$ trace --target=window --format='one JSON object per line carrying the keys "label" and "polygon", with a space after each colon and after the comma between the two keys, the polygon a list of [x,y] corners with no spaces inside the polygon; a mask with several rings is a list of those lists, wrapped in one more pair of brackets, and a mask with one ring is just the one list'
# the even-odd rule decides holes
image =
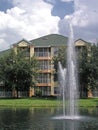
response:
{"label": "window", "polygon": [[39,87],[35,88],[37,87],[33,88],[36,89],[34,91],[36,95],[36,92],[39,92],[40,95],[45,96],[49,96],[51,92],[51,88],[49,86],[45,86],[43,87]]}
{"label": "window", "polygon": [[35,56],[40,57],[46,57],[50,56],[50,48],[35,48],[34,53],[35,51]]}
{"label": "window", "polygon": [[21,47],[20,46],[19,51],[23,51],[22,52],[25,57],[29,57],[30,55],[30,48],[28,47]]}
{"label": "window", "polygon": [[43,61],[39,61],[40,69],[41,70],[46,70],[51,69],[51,62],[47,60],[41,60]]}
{"label": "window", "polygon": [[45,74],[41,73],[43,74],[39,74],[38,79],[37,77],[38,83],[50,83],[51,82],[51,78],[50,74]]}

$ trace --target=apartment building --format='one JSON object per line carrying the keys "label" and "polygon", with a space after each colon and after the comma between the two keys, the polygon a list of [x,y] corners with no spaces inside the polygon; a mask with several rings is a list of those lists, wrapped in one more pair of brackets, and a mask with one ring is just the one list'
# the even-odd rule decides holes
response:
{"label": "apartment building", "polygon": [[36,57],[38,61],[40,66],[39,67],[39,74],[37,78],[37,82],[35,87],[31,88],[30,87],[30,91],[29,95],[30,97],[34,95],[39,91],[43,97],[44,96],[55,95],[55,90],[54,92],[56,85],[55,87],[54,78],[54,73],[55,69],[54,71],[53,61],[53,57],[58,50],[60,48],[58,47],[65,46],[67,43],[68,38],[60,35],[55,34],[51,34],[51,35],[44,36],[37,39],[36,39],[29,41],[28,41],[24,39],[16,43],[12,46],[16,53],[17,53],[17,49],[20,49],[25,51],[25,56],[30,57],[32,57],[34,54],[35,56]]}
{"label": "apartment building", "polygon": [[[54,70],[53,60],[52,60],[55,54],[57,54],[58,49],[67,45],[68,39],[68,38],[61,35],[55,34],[51,34],[32,40],[28,41],[24,39],[23,39],[12,45],[12,47],[17,54],[17,49],[24,50],[26,58],[27,57],[33,57],[31,56],[35,55],[38,61],[40,66],[39,69],[39,73],[37,81],[36,86],[32,88],[33,87],[30,87],[29,96],[31,97],[36,94],[37,90],[38,91],[40,92],[42,96],[47,96],[54,95],[58,94],[55,92],[57,92],[56,90],[58,86],[57,82],[54,82],[54,74],[55,68]],[[75,44],[78,49],[78,50],[86,46],[86,42],[80,39],[76,41]]]}

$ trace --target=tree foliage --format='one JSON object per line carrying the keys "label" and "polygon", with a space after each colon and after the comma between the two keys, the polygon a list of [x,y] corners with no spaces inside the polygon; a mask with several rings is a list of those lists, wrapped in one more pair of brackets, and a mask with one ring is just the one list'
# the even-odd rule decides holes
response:
{"label": "tree foliage", "polygon": [[85,85],[83,86],[86,86],[87,90],[96,88],[97,87],[98,79],[98,46],[94,45],[90,46],[90,49],[85,48],[80,54],[79,57],[79,67],[80,83]]}
{"label": "tree foliage", "polygon": [[[92,90],[98,86],[98,46],[96,45],[88,45],[78,50],[77,54],[78,56],[78,70],[80,82],[80,86],[83,87],[84,87],[84,88],[87,92],[90,88]],[[55,56],[54,59],[53,59],[56,71],[57,73],[58,63],[60,61],[64,67],[66,64],[66,52],[62,47],[60,50],[59,48],[58,55]]]}
{"label": "tree foliage", "polygon": [[88,48],[83,49],[81,53],[80,51],[79,58],[79,68],[80,84],[80,88],[83,90],[81,91],[85,91],[87,96],[88,94],[88,92],[91,91],[92,91],[97,88],[98,84],[98,46],[94,45],[91,45],[88,50]]}
{"label": "tree foliage", "polygon": [[37,61],[35,57],[29,58],[29,57],[27,58],[25,57],[23,52],[18,52],[18,54],[15,54],[15,53],[12,49],[8,56],[7,55],[3,57],[0,58],[0,80],[5,84],[6,90],[11,90],[15,89],[17,91],[17,95],[18,97],[18,92],[19,90],[23,90],[28,91],[30,86],[33,86],[35,84],[36,80],[37,73],[38,69],[38,65]]}
{"label": "tree foliage", "polygon": [[54,80],[57,80],[57,76],[58,66],[58,62],[62,62],[61,63],[64,68],[66,65],[66,47],[63,47],[59,48],[59,49],[57,53],[53,58],[53,60],[55,71],[54,76]]}
{"label": "tree foliage", "polygon": [[[91,56],[90,64],[91,66],[92,80],[93,82],[91,82],[91,86],[93,87],[97,87],[98,83],[98,45],[93,45],[91,49],[91,53],[92,51]],[[93,79],[94,79],[95,80],[93,80]]]}

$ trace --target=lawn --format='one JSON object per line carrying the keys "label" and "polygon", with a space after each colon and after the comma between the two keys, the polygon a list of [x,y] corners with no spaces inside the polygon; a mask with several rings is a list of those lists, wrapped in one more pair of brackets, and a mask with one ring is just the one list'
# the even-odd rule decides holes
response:
{"label": "lawn", "polygon": [[47,99],[33,98],[26,98],[22,99],[0,99],[0,106],[6,106],[11,107],[9,106],[14,107],[14,106],[17,107],[52,107],[57,106],[57,102],[59,101],[55,100]]}
{"label": "lawn", "polygon": [[[59,105],[57,104],[61,102],[55,99],[50,99],[42,98],[44,99],[36,98],[25,98],[23,99],[0,99],[0,106],[11,107],[55,107]],[[98,98],[92,98],[90,99],[79,99],[78,102],[80,107],[92,107],[90,106],[94,107],[98,106]]]}
{"label": "lawn", "polygon": [[84,107],[89,107],[93,106],[94,107],[98,107],[98,98],[89,98],[87,99],[79,99],[79,106]]}

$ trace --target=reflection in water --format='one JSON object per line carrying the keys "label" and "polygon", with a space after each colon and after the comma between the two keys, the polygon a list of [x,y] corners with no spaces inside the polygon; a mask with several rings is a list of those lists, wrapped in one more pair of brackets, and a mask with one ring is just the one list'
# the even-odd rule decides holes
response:
{"label": "reflection in water", "polygon": [[78,122],[77,122],[73,120],[69,120],[71,121],[67,121],[63,123],[64,125],[64,126],[63,130],[66,130],[65,125],[66,123],[67,127],[67,130],[78,130]]}
{"label": "reflection in water", "polygon": [[[65,119],[57,120],[59,119],[54,119],[56,122],[56,127],[59,129],[64,130],[80,130],[78,128],[79,124],[79,120],[69,120]],[[58,125],[58,128],[57,125],[58,124],[60,124],[62,125]]]}
{"label": "reflection in water", "polygon": [[[53,119],[53,118],[56,114],[56,108],[22,108],[3,108],[1,109],[0,107],[0,130],[98,130],[98,112],[97,108],[93,108],[85,109],[83,108],[80,110],[80,114],[84,116],[84,115],[89,118],[83,118],[80,120],[77,119],[77,120],[58,119]],[[96,115],[96,118],[92,118],[90,117],[95,117]]]}

